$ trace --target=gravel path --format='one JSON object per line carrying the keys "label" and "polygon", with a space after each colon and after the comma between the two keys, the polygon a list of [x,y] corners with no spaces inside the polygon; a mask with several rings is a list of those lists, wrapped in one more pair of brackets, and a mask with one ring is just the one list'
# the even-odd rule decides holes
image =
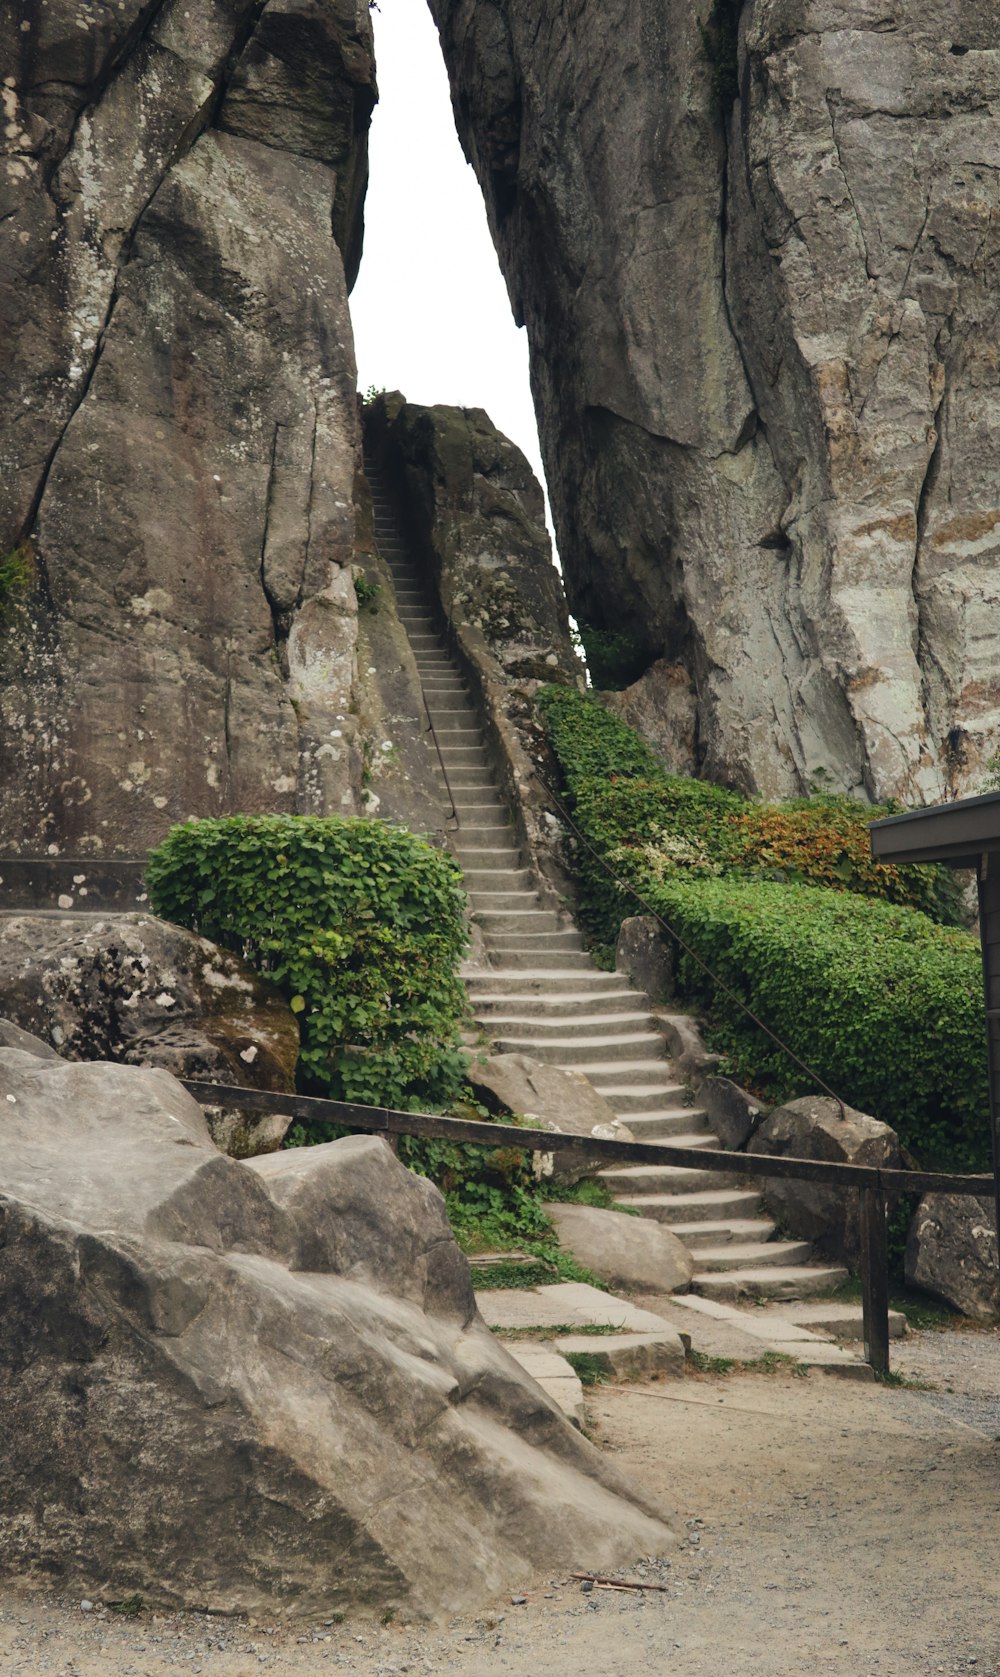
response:
{"label": "gravel path", "polygon": [[668,1590],[640,1595],[583,1589],[568,1578],[524,1580],[524,1603],[505,1598],[474,1617],[434,1628],[358,1621],[293,1628],[147,1613],[129,1621],[70,1602],[0,1590],[0,1673],[8,1677],[246,1677],[265,1670],[296,1677],[340,1670],[362,1677],[439,1674],[443,1677],[633,1677],[643,1671],[689,1677],[1000,1677],[1000,1607],[997,1589],[996,1536],[1000,1511],[1000,1334],[962,1332],[915,1335],[895,1361],[942,1386],[938,1391],[887,1388],[817,1375],[745,1374],[592,1389],[588,1406],[591,1431],[620,1464],[676,1510],[683,1543],[673,1555],[645,1567]]}

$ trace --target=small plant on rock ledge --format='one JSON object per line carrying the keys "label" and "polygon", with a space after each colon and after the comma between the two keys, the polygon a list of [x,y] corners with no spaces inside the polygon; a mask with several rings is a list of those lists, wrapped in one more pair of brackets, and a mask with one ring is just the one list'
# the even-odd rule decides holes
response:
{"label": "small plant on rock ledge", "polygon": [[0,558],[0,622],[4,621],[13,607],[30,592],[36,578],[36,558],[29,541],[23,541]]}

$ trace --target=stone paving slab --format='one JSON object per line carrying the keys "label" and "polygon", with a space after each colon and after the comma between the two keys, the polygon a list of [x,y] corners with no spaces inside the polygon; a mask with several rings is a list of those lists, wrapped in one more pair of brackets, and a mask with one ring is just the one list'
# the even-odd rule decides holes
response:
{"label": "stone paving slab", "polygon": [[561,1354],[571,1353],[590,1356],[604,1373],[619,1379],[638,1379],[656,1375],[683,1376],[685,1365],[685,1347],[680,1335],[665,1326],[659,1334],[587,1335],[560,1336],[554,1343]]}
{"label": "stone paving slab", "polygon": [[523,1369],[535,1380],[575,1426],[581,1427],[584,1419],[583,1388],[579,1378],[569,1362],[547,1345],[525,1341],[508,1344],[506,1348]]}
{"label": "stone paving slab", "polygon": [[752,1306],[741,1309],[723,1301],[692,1294],[661,1299],[644,1297],[646,1307],[655,1305],[678,1331],[688,1330],[694,1350],[707,1356],[732,1358],[749,1364],[760,1360],[771,1351],[792,1357],[804,1366],[863,1380],[873,1377],[871,1369],[858,1354],[832,1343],[826,1335],[810,1331],[775,1307],[768,1309]]}
{"label": "stone paving slab", "polygon": [[[819,1301],[811,1304],[806,1302],[777,1307],[775,1313],[790,1321],[828,1337],[839,1340],[860,1341],[863,1336],[863,1315],[860,1303]],[[909,1327],[902,1311],[889,1310],[889,1337],[893,1339],[905,1337]],[[771,1312],[765,1309],[760,1315],[767,1317]]]}

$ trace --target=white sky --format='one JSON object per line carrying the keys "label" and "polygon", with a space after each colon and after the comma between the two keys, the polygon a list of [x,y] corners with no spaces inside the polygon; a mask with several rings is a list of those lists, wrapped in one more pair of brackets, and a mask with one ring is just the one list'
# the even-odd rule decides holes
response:
{"label": "white sky", "polygon": [[360,388],[400,389],[411,402],[484,407],[495,424],[525,452],[540,479],[542,471],[529,385],[526,334],[516,328],[488,229],[481,192],[456,136],[448,83],[436,31],[425,0],[379,0],[373,15],[380,101],[374,112],[370,137],[370,179],[365,212],[364,256],[351,300]]}

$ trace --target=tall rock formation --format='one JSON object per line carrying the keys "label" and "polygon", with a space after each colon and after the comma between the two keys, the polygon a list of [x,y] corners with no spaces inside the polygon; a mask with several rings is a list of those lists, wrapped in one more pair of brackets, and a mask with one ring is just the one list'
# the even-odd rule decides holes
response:
{"label": "tall rock formation", "polygon": [[64,0],[28,0],[0,16],[5,128],[0,159],[0,342],[5,400],[0,409],[0,849],[31,851],[49,845],[89,852],[143,849],[178,818],[244,809],[353,810],[359,774],[350,749],[356,681],[356,600],[351,578],[359,440],[347,284],[358,262],[368,120],[374,99],[370,22],[365,0],[115,0],[80,8]]}
{"label": "tall rock formation", "polygon": [[430,0],[450,71],[459,134],[479,176],[516,316],[529,330],[534,391],[569,600],[599,663],[636,687],[634,712],[676,720],[669,749],[711,775],[771,794],[795,792],[823,773],[835,786],[921,801],[973,785],[1000,732],[1000,364],[1000,148],[996,120],[1000,67],[995,8],[988,0],[961,0],[946,13],[930,0],[713,0],[609,0]]}

